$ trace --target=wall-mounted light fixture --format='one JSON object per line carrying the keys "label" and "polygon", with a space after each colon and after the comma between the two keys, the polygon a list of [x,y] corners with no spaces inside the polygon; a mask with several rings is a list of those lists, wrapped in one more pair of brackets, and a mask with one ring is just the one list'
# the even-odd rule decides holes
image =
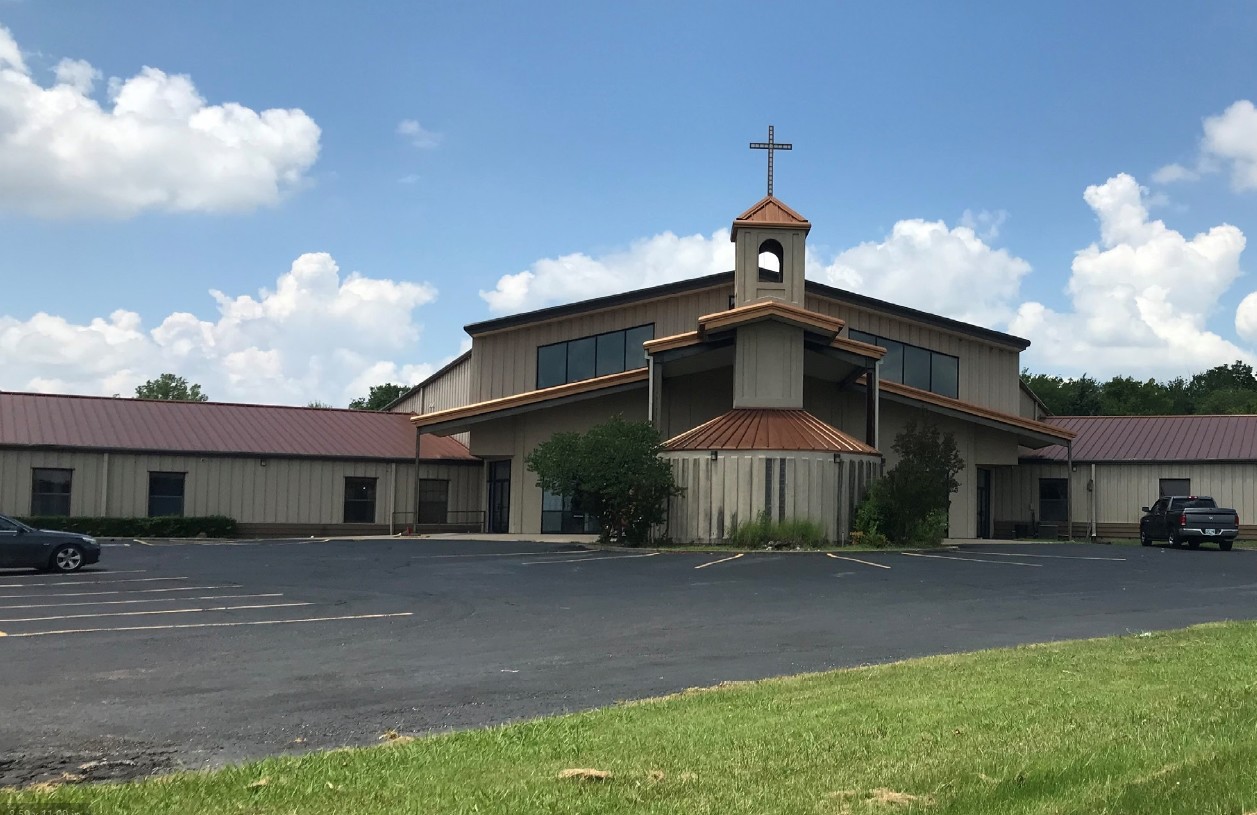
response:
{"label": "wall-mounted light fixture", "polygon": [[710,457],[713,461],[717,460],[718,456],[718,451],[716,450],[711,450],[710,453]]}

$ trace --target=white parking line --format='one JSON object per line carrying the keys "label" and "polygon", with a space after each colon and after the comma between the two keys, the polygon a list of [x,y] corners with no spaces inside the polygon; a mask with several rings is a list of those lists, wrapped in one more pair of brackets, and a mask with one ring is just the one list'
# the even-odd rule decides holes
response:
{"label": "white parking line", "polygon": [[203,623],[195,623],[105,628],[69,629],[9,634],[0,634],[9,638],[31,637],[85,633],[97,633],[183,629],[271,625],[334,621],[392,618],[413,616],[413,612],[306,618],[289,620],[273,620]]}
{"label": "white parking line", "polygon": [[[81,571],[60,575],[62,579],[72,580],[87,577],[109,576],[123,574],[145,573],[149,570],[138,569],[136,570],[103,570]],[[47,578],[48,574],[41,572],[31,572],[24,574],[14,574],[8,573],[0,574],[5,579],[14,579],[27,577],[32,578]]]}
{"label": "white parking line", "polygon": [[260,604],[231,606],[205,607],[194,607],[188,608],[96,613],[0,619],[0,623],[17,623],[90,618],[155,615],[167,614],[215,612],[254,609],[263,609],[302,606],[308,606],[314,604],[310,602],[291,602],[287,603]]}
{"label": "white parking line", "polygon": [[708,562],[695,566],[694,569],[701,569],[710,566],[738,559],[743,557],[745,553],[741,553],[717,560]]}
{"label": "white parking line", "polygon": [[890,565],[886,565],[859,559],[847,556],[841,556],[831,553],[826,553],[827,557],[853,562],[868,566],[885,569],[891,569]]}
{"label": "white parking line", "polygon": [[165,602],[183,602],[191,600],[204,600],[282,597],[283,593],[266,593],[264,594],[235,594],[200,596],[190,597],[182,595],[159,598],[132,600],[120,600],[92,601],[69,603],[55,603],[8,605],[0,605],[0,611],[6,611],[19,609],[52,608],[131,604],[141,604]]}
{"label": "white parking line", "polygon": [[524,552],[494,553],[479,553],[463,554],[419,556],[419,559],[437,559],[460,558],[493,557],[524,556],[539,556],[585,554],[596,554],[599,550],[590,550],[588,551]]}
{"label": "white parking line", "polygon": [[20,599],[66,597],[95,596],[102,596],[128,594],[160,593],[184,591],[232,589],[241,587],[237,584],[232,585],[214,586],[196,586],[172,588],[142,589],[123,591],[62,592],[58,593],[25,594],[11,595],[0,595],[0,599]]}
{"label": "white parking line", "polygon": [[0,588],[21,588],[39,586],[87,585],[98,584],[116,584],[172,581],[187,580],[187,577],[159,577],[155,578],[124,579],[120,580],[75,580],[67,581],[59,580],[41,583],[26,583],[0,584]]}
{"label": "white parking line", "polygon": [[1051,555],[1020,553],[990,552],[980,551],[961,550],[960,554],[977,554],[989,556],[1037,558],[1060,559],[1071,559],[1095,561],[1120,561],[1124,562],[1126,558],[1111,557],[1073,556]]}
{"label": "white parking line", "polygon": [[599,557],[577,558],[562,560],[532,561],[523,562],[521,565],[540,565],[558,563],[586,562],[602,560],[627,559],[653,557],[662,554],[659,552],[651,552],[651,553],[631,555],[619,555]]}
{"label": "white parking line", "polygon": [[953,556],[933,555],[921,553],[901,552],[902,555],[914,557],[930,558],[961,562],[972,562],[987,563],[1001,565],[1011,565],[1029,567],[1042,567],[1042,564],[1032,563],[1022,563],[1010,561],[993,561],[974,558],[969,558]]}

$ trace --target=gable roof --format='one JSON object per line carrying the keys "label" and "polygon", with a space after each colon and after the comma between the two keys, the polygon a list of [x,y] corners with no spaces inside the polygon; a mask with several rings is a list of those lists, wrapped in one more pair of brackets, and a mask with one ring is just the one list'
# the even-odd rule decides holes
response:
{"label": "gable roof", "polygon": [[[401,413],[211,402],[187,402],[11,392],[0,392],[0,447],[77,448],[83,449],[191,454],[413,461],[415,457],[415,433],[408,414]],[[420,438],[420,457],[425,460],[476,461],[464,445],[453,439],[425,435]]]}
{"label": "gable roof", "polygon": [[810,222],[783,202],[769,194],[736,218],[733,223],[733,234],[736,235],[737,229],[745,227],[778,227],[801,228],[806,232],[810,230]]}
{"label": "gable roof", "polygon": [[[1257,415],[1183,415],[1179,416],[1061,416],[1047,418],[1047,423],[1074,432],[1073,462],[1257,461]],[[1051,446],[1022,454],[1023,460],[1067,461],[1067,452],[1064,447]]]}
{"label": "gable roof", "polygon": [[665,442],[664,449],[670,452],[723,450],[790,450],[880,455],[876,449],[854,438],[801,409],[743,409],[729,411]]}
{"label": "gable roof", "polygon": [[[472,336],[659,299],[709,288],[728,287],[732,291],[735,272],[729,271],[674,282],[545,308],[468,324],[463,329]],[[823,284],[813,280],[805,280],[805,293],[821,296],[840,302],[905,318],[950,331],[1021,350],[1028,348],[1031,342],[1020,337]]]}

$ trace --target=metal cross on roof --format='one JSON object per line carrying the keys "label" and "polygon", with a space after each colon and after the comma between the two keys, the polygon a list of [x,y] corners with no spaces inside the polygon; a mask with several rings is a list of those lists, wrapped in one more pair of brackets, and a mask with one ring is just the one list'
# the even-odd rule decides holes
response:
{"label": "metal cross on roof", "polygon": [[774,154],[775,150],[792,150],[792,144],[788,143],[776,143],[774,140],[774,127],[769,125],[768,142],[751,142],[749,146],[752,149],[764,149],[768,151],[768,159],[767,192],[769,196],[773,196]]}

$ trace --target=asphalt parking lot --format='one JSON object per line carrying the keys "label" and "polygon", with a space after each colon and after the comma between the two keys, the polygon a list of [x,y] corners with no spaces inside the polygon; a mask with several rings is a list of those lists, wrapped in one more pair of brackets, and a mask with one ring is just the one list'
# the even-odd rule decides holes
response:
{"label": "asphalt parking lot", "polygon": [[478,726],[738,680],[1053,639],[1129,633],[1216,620],[1257,618],[1257,552],[1076,545],[975,545],[932,553],[770,553],[741,555],[587,550],[575,545],[437,540],[135,544],[105,548],[101,564],[66,577],[0,569],[0,787],[49,779],[96,780],[218,764],[268,754],[374,742],[388,730],[407,733]]}

